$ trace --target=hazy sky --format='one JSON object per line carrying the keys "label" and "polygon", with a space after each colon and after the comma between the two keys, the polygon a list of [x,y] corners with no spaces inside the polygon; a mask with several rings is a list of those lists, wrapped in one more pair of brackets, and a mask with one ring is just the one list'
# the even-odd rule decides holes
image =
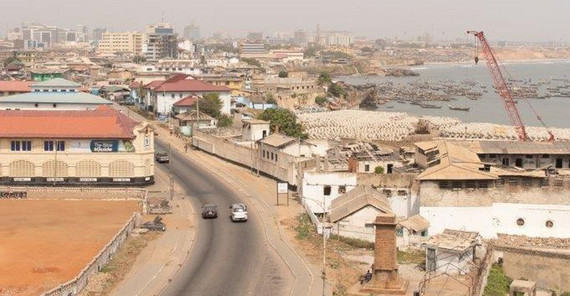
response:
{"label": "hazy sky", "polygon": [[411,38],[424,33],[431,33],[437,39],[465,38],[465,29],[485,30],[490,40],[570,41],[570,0],[474,0],[470,1],[454,0],[267,0],[206,0],[202,1],[188,0],[6,0],[0,0],[0,28],[4,29],[19,26],[22,22],[33,21],[65,27],[73,27],[77,24],[86,24],[90,30],[96,27],[106,27],[115,31],[126,30],[144,31],[144,25],[160,22],[162,13],[166,21],[174,24],[177,31],[181,34],[183,26],[193,22],[201,26],[202,35],[210,35],[214,32],[228,32],[234,35],[255,31],[272,32],[289,32],[299,29],[314,31],[317,23],[324,30],[350,30],[354,36]]}

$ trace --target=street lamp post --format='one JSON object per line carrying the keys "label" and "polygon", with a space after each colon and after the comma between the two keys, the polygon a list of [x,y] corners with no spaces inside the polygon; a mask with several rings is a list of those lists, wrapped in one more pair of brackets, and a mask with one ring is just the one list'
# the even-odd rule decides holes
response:
{"label": "street lamp post", "polygon": [[[323,199],[321,205],[318,205],[322,208],[323,212],[323,213],[321,221],[321,227],[323,239],[323,243],[322,256],[323,260],[322,271],[322,278],[323,282],[322,289],[322,296],[325,296],[326,282],[326,245],[325,226],[326,220],[325,222],[326,210],[325,197],[323,194]],[[311,200],[317,202],[317,206],[320,201],[311,198],[303,197],[304,199]]]}

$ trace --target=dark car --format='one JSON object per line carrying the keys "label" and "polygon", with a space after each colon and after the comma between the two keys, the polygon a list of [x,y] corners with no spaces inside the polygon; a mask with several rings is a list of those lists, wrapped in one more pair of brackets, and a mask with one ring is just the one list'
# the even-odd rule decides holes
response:
{"label": "dark car", "polygon": [[163,152],[156,152],[155,155],[155,160],[160,163],[168,163],[169,161],[169,155],[167,153]]}
{"label": "dark car", "polygon": [[209,218],[217,218],[218,214],[217,207],[215,204],[207,204],[202,207],[202,218],[206,219]]}
{"label": "dark car", "polygon": [[162,218],[159,216],[157,216],[153,221],[149,221],[142,224],[141,227],[147,229],[151,231],[165,231],[166,229],[166,225],[162,222]]}

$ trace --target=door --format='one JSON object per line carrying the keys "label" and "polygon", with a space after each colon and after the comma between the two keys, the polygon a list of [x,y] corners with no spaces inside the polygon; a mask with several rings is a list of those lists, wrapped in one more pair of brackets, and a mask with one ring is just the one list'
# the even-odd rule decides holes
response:
{"label": "door", "polygon": [[436,261],[436,250],[432,248],[428,248],[427,251],[427,271],[435,271],[437,266]]}
{"label": "door", "polygon": [[523,166],[523,162],[522,158],[516,158],[515,161],[515,166],[520,167],[522,168]]}
{"label": "door", "polygon": [[387,167],[387,174],[392,174],[393,170],[393,164],[388,164]]}
{"label": "door", "polygon": [[562,168],[563,166],[563,159],[561,158],[556,158],[556,162],[555,167],[558,168]]}

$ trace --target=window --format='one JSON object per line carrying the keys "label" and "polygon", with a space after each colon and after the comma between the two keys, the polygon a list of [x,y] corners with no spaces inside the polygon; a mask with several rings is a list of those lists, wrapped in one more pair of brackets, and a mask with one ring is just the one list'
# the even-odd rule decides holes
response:
{"label": "window", "polygon": [[466,188],[476,188],[476,184],[475,181],[469,180],[467,182],[466,180],[465,186],[466,184]]}
{"label": "window", "polygon": [[398,190],[397,192],[398,196],[407,196],[407,191],[405,190]]}
{"label": "window", "polygon": [[529,187],[533,184],[532,183],[530,179],[523,179],[522,181],[522,185],[525,187]]}
{"label": "window", "polygon": [[495,154],[489,154],[489,158],[495,158],[498,156]]}
{"label": "window", "polygon": [[53,151],[54,149],[54,145],[53,141],[44,141],[44,151]]}
{"label": "window", "polygon": [[365,173],[366,172],[370,171],[370,165],[369,164],[365,164],[364,171],[365,169]]}
{"label": "window", "polygon": [[275,159],[276,163],[278,160],[278,156],[279,155],[275,154]]}
{"label": "window", "polygon": [[439,181],[439,188],[441,189],[445,189],[450,187],[449,184],[449,182],[447,181]]}
{"label": "window", "polygon": [[339,194],[343,194],[346,193],[346,186],[343,185],[338,187],[338,192]]}
{"label": "window", "polygon": [[546,227],[548,228],[552,228],[553,226],[553,221],[549,220],[547,220],[545,224]]}
{"label": "window", "polygon": [[452,188],[462,188],[462,182],[460,181],[453,181],[452,184]]}
{"label": "window", "polygon": [[21,150],[20,141],[11,141],[11,151],[19,151]]}
{"label": "window", "polygon": [[488,182],[486,181],[479,181],[479,188],[488,188]]}
{"label": "window", "polygon": [[505,183],[505,180],[504,179],[500,179],[496,181],[496,186],[499,187],[503,187]]}
{"label": "window", "polygon": [[272,152],[271,152],[270,158],[272,161],[274,157],[274,153]]}
{"label": "window", "polygon": [[544,154],[540,157],[545,158],[549,158],[549,154]]}
{"label": "window", "polygon": [[524,219],[520,218],[516,220],[516,222],[518,226],[523,226],[525,223]]}
{"label": "window", "polygon": [[329,185],[325,185],[323,189],[323,194],[326,196],[330,196],[331,192],[331,186]]}
{"label": "window", "polygon": [[530,159],[534,158],[533,157],[533,155],[527,155],[529,154],[525,155],[525,158]]}
{"label": "window", "polygon": [[171,94],[171,98],[175,99],[173,98],[175,98],[175,94]]}
{"label": "window", "polygon": [[266,156],[266,152],[264,149],[262,152],[263,158],[267,157]]}
{"label": "window", "polygon": [[59,141],[55,142],[57,143],[57,151],[65,151],[65,142],[63,141]]}
{"label": "window", "polygon": [[509,186],[515,187],[518,186],[518,180],[516,179],[510,179],[509,182]]}
{"label": "window", "polygon": [[32,150],[31,141],[27,140],[23,141],[11,141],[11,151],[30,151]]}

